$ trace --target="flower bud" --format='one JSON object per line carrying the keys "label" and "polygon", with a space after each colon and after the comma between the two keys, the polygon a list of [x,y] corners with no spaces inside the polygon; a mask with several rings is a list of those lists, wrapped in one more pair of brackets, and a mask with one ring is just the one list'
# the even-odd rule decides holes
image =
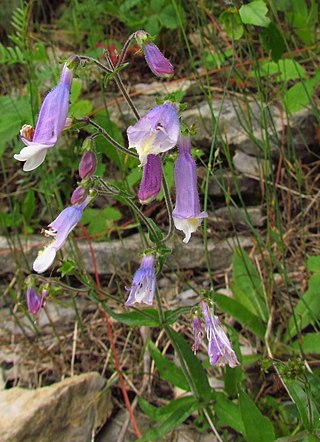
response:
{"label": "flower bud", "polygon": [[83,202],[87,196],[87,191],[85,188],[78,186],[74,191],[71,197],[71,204],[74,205],[78,204]]}
{"label": "flower bud", "polygon": [[152,42],[152,38],[149,34],[144,31],[140,30],[135,33],[135,37],[137,42],[140,46],[144,53],[146,61],[153,74],[159,77],[169,77],[173,76],[174,72],[174,68],[170,62],[162,53],[156,45]]}
{"label": "flower bud", "polygon": [[90,177],[91,175],[95,173],[97,165],[97,159],[95,153],[92,151],[87,151],[83,154],[79,167],[79,174],[81,178],[82,179]]}
{"label": "flower bud", "polygon": [[146,204],[153,200],[159,193],[161,189],[162,175],[162,167],[161,160],[159,155],[151,155],[153,154],[147,156],[147,162],[143,169],[143,175],[140,186],[138,194],[139,199],[142,204]]}

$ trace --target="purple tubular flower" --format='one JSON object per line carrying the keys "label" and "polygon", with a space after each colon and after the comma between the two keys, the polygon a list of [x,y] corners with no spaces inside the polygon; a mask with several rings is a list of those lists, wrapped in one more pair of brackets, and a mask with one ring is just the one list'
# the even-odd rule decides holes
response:
{"label": "purple tubular flower", "polygon": [[131,306],[135,303],[144,303],[151,306],[152,305],[155,292],[156,282],[156,276],[154,270],[154,259],[153,255],[146,256],[146,254],[142,260],[141,266],[134,275],[132,286],[130,290],[129,296],[125,304],[127,306]]}
{"label": "purple tubular flower", "polygon": [[201,223],[203,218],[208,216],[207,212],[200,212],[200,205],[199,196],[197,188],[197,175],[196,164],[191,154],[191,141],[189,136],[186,137],[180,136],[178,143],[179,151],[179,156],[176,162],[174,172],[176,191],[176,203],[172,214],[176,229],[184,231],[185,237],[183,242],[188,243],[191,237],[191,234],[197,230]]}
{"label": "purple tubular flower", "polygon": [[79,205],[70,206],[64,209],[54,221],[48,225],[49,229],[45,231],[46,235],[54,238],[54,241],[42,251],[41,250],[33,264],[33,270],[38,273],[42,273],[50,267],[54,260],[57,252],[65,243],[69,234],[75,227],[82,218],[83,211],[86,206],[90,202],[91,198],[87,197],[83,203]]}
{"label": "purple tubular flower", "polygon": [[194,340],[193,350],[195,354],[198,350],[200,345],[200,337],[204,336],[203,335],[203,333],[201,325],[201,321],[199,317],[195,316],[193,319]]}
{"label": "purple tubular flower", "polygon": [[85,188],[78,186],[74,191],[71,197],[71,204],[74,205],[81,203],[84,201],[88,194],[87,190]]}
{"label": "purple tubular flower", "polygon": [[147,158],[147,162],[143,169],[143,175],[140,186],[138,194],[139,199],[142,204],[146,204],[153,200],[159,193],[161,189],[162,175],[162,166],[160,156],[151,154]]}
{"label": "purple tubular flower", "polygon": [[97,159],[96,154],[92,151],[87,151],[83,154],[79,167],[79,174],[81,178],[82,179],[87,178],[94,174],[96,170],[97,164]]}
{"label": "purple tubular flower", "polygon": [[147,156],[151,154],[156,155],[169,150],[175,146],[178,140],[180,129],[180,124],[176,104],[169,102],[165,102],[164,104],[155,107],[135,124],[127,129],[127,133],[129,142],[129,148],[136,148],[142,166],[146,164],[147,160]]}
{"label": "purple tubular flower", "polygon": [[64,64],[59,84],[47,94],[42,104],[35,129],[33,136],[31,140],[27,138],[22,134],[21,138],[26,147],[22,148],[19,154],[15,154],[14,158],[19,161],[25,161],[23,168],[24,171],[30,171],[36,169],[44,160],[48,149],[53,147],[56,143],[59,136],[65,126],[68,112],[70,91],[73,75],[73,71]]}
{"label": "purple tubular flower", "polygon": [[174,74],[174,69],[172,65],[169,60],[165,57],[159,49],[154,43],[149,41],[143,47],[145,58],[147,63],[154,75],[161,77],[172,77]]}
{"label": "purple tubular flower", "polygon": [[42,291],[42,294],[41,299],[39,296],[36,291],[33,287],[28,287],[27,292],[27,302],[28,310],[31,314],[36,315],[41,309],[44,305],[44,301],[48,294],[49,293],[45,290]]}
{"label": "purple tubular flower", "polygon": [[207,334],[208,342],[208,353],[211,365],[223,366],[227,364],[232,368],[236,367],[239,363],[235,353],[232,348],[229,340],[221,325],[221,324],[217,316],[214,315],[212,310],[209,312],[207,305],[203,300],[200,304],[205,320],[205,325]]}

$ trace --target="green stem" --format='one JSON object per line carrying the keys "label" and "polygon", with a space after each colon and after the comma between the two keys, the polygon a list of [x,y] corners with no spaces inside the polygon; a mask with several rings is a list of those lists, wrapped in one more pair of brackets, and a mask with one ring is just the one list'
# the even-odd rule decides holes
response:
{"label": "green stem", "polygon": [[125,43],[118,58],[117,62],[115,66],[116,69],[124,62],[126,55],[128,49],[131,43],[135,36],[135,33],[134,33],[132,34],[131,34]]}
{"label": "green stem", "polygon": [[114,139],[113,139],[105,129],[95,122],[88,117],[84,117],[77,120],[82,121],[94,127],[99,131],[100,135],[101,135],[115,147],[120,151],[125,154],[135,158],[139,158],[138,154],[137,154],[129,149],[128,149],[120,144]]}
{"label": "green stem", "polygon": [[95,64],[101,68],[104,71],[108,73],[112,73],[114,72],[102,63],[92,57],[80,55],[77,55],[77,57],[81,60],[89,61]]}
{"label": "green stem", "polygon": [[167,207],[169,223],[168,232],[164,239],[161,241],[164,243],[168,241],[170,239],[174,232],[174,224],[172,215],[173,209],[173,207],[169,189],[167,181],[165,176],[163,173],[162,180],[162,184],[166,206]]}

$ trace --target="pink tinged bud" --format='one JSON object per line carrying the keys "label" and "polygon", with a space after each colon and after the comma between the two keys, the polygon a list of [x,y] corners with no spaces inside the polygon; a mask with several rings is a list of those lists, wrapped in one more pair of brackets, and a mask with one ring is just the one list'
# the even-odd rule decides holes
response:
{"label": "pink tinged bud", "polygon": [[147,156],[147,162],[143,169],[143,175],[138,194],[138,198],[142,204],[146,204],[152,201],[159,193],[161,189],[162,175],[162,166],[160,157],[157,155],[151,155],[153,154]]}
{"label": "pink tinged bud", "polygon": [[165,57],[156,45],[152,42],[148,42],[143,47],[145,58],[147,63],[154,75],[161,77],[172,77],[174,74],[174,69],[172,65],[169,60]]}
{"label": "pink tinged bud", "polygon": [[154,270],[154,257],[151,255],[147,256],[145,255],[142,260],[141,266],[136,272],[134,276],[132,286],[131,285],[129,296],[125,304],[127,306],[131,306],[135,303],[144,303],[150,306],[152,305],[155,292],[156,284],[156,276]]}
{"label": "pink tinged bud", "polygon": [[176,203],[173,212],[173,218],[176,228],[183,231],[185,235],[183,242],[188,243],[191,237],[191,234],[197,230],[201,223],[203,218],[208,216],[207,212],[200,212],[200,203],[197,185],[197,175],[196,164],[191,154],[191,142],[190,137],[186,137],[180,136],[178,144],[179,150],[179,156],[176,162],[174,172],[176,191]]}
{"label": "pink tinged bud", "polygon": [[44,305],[45,298],[47,297],[48,293],[48,291],[44,290],[43,289],[41,299],[34,288],[30,287],[28,287],[27,294],[27,302],[28,310],[31,314],[36,315],[41,309]]}
{"label": "pink tinged bud", "polygon": [[70,91],[73,75],[72,70],[68,69],[65,65],[62,71],[61,78],[59,84],[47,94],[42,104],[33,136],[27,134],[22,127],[22,140],[26,147],[22,148],[19,154],[13,155],[16,160],[25,162],[22,170],[27,171],[36,169],[44,160],[48,149],[53,147],[56,143],[58,137],[64,128],[68,112]]}
{"label": "pink tinged bud", "polygon": [[146,164],[148,155],[152,154],[157,155],[173,148],[177,143],[180,132],[180,123],[177,111],[177,107],[174,103],[166,102],[164,104],[155,107],[135,124],[127,129],[127,133],[129,144],[129,148],[135,148],[138,152],[140,161],[142,166]]}
{"label": "pink tinged bud", "polygon": [[83,154],[79,167],[79,174],[81,178],[82,179],[87,178],[94,174],[96,170],[97,165],[97,161],[96,154],[92,151],[87,151]]}
{"label": "pink tinged bud", "polygon": [[73,205],[81,203],[84,201],[88,194],[87,190],[82,187],[78,186],[74,191],[71,197],[71,204]]}
{"label": "pink tinged bud", "polygon": [[44,230],[46,235],[53,238],[53,242],[42,251],[41,250],[33,264],[33,270],[38,273],[42,273],[48,269],[54,261],[57,251],[60,250],[65,243],[69,234],[76,226],[82,217],[83,211],[92,198],[88,197],[79,205],[75,205],[65,208],[53,222],[48,226],[48,230]]}
{"label": "pink tinged bud", "polygon": [[205,321],[205,326],[207,335],[208,343],[208,355],[210,360],[210,364],[213,365],[223,366],[227,364],[232,368],[233,368],[240,364],[228,338],[225,332],[222,327],[218,317],[214,315],[212,309],[209,310],[206,303],[202,300],[200,304]]}

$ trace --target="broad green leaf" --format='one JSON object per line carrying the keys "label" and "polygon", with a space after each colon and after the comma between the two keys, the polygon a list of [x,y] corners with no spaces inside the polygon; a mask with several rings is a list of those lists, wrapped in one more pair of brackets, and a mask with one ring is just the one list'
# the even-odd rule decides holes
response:
{"label": "broad green leaf", "polygon": [[181,368],[177,366],[166,358],[162,354],[154,344],[151,340],[148,345],[149,351],[151,356],[154,360],[157,368],[159,372],[161,378],[182,389],[186,391],[190,391],[190,387],[186,378]]}
{"label": "broad green leaf", "polygon": [[147,431],[139,440],[139,442],[160,441],[162,437],[177,427],[181,424],[195,411],[199,408],[199,404],[195,402],[190,404],[183,404],[176,410],[163,422],[157,428],[153,428]]}
{"label": "broad green leaf", "polygon": [[246,24],[258,26],[265,27],[269,26],[270,20],[266,15],[268,12],[268,8],[263,0],[255,0],[248,4],[242,5],[239,11],[240,16],[243,23]]}
{"label": "broad green leaf", "polygon": [[75,118],[79,118],[83,116],[88,115],[91,111],[93,107],[92,103],[88,100],[79,100],[71,105],[69,110],[69,114],[70,116]]}
{"label": "broad green leaf", "polygon": [[307,263],[307,269],[311,272],[316,273],[320,273],[320,256],[312,256],[308,258]]}
{"label": "broad green leaf", "polygon": [[282,36],[282,35],[277,26],[272,22],[270,22],[269,26],[262,31],[260,35],[261,40],[264,47],[267,52],[271,57],[274,62],[278,62],[286,48],[285,41]]}
{"label": "broad green leaf", "polygon": [[34,192],[31,188],[27,193],[23,203],[22,209],[25,220],[27,224],[29,224],[31,220],[35,210],[35,196]]}
{"label": "broad green leaf", "polygon": [[185,338],[170,327],[168,325],[165,329],[172,342],[175,349],[183,356],[184,362],[193,381],[194,387],[201,398],[206,402],[210,401],[211,397],[211,392],[212,390],[208,381],[207,375],[199,360],[194,354],[189,343],[184,339]]}
{"label": "broad green leaf", "polygon": [[138,397],[138,401],[141,408],[144,413],[151,419],[155,421],[159,421],[160,422],[168,418],[172,413],[178,409],[187,405],[196,404],[196,399],[192,396],[188,396],[184,397],[178,398],[171,401],[166,405],[162,407],[158,407],[151,404],[147,401],[141,397]]}
{"label": "broad green leaf", "polygon": [[137,310],[132,312],[122,313],[116,313],[109,307],[105,304],[102,304],[108,315],[120,322],[129,326],[144,326],[155,327],[160,326],[159,315],[158,311],[154,309],[150,308],[145,308],[141,310]]}
{"label": "broad green leaf", "polygon": [[142,175],[142,168],[140,167],[136,167],[129,173],[126,179],[127,182],[130,187],[141,181]]}
{"label": "broad green leaf", "polygon": [[220,15],[219,19],[221,23],[222,23],[229,38],[233,40],[239,40],[242,36],[244,31],[240,16],[239,15],[238,10],[235,8],[229,8]]}
{"label": "broad green leaf", "polygon": [[[290,80],[307,78],[304,67],[297,62],[293,60],[288,59],[284,59],[277,62],[268,62],[264,61],[260,63],[259,68],[259,77],[268,77],[272,75],[274,76],[274,80],[281,82],[286,82]],[[252,72],[252,76],[257,74],[254,72]]]}
{"label": "broad green leaf", "polygon": [[[320,332],[316,332],[318,333],[308,333],[302,336],[301,341],[301,345],[304,353],[308,354],[311,353],[320,354]],[[299,346],[298,341],[294,341],[291,345],[293,349],[299,351],[300,347]]]}
{"label": "broad green leaf", "polygon": [[[121,219],[122,215],[120,211],[117,209],[111,207],[107,207],[102,210],[102,215],[99,216],[103,216],[106,220],[114,221],[117,221]],[[101,211],[100,212],[101,214]]]}
{"label": "broad green leaf", "polygon": [[235,250],[233,258],[233,283],[232,290],[237,300],[253,313],[260,317],[263,321],[267,322],[268,318],[268,312],[265,299],[264,291],[259,273],[256,268],[252,263],[247,253],[242,249],[237,249]]}
{"label": "broad green leaf", "polygon": [[246,436],[246,442],[275,442],[275,434],[273,426],[271,422],[267,417],[263,416],[259,409],[253,401],[244,391],[240,390],[240,408]]}
{"label": "broad green leaf", "polygon": [[293,113],[297,112],[311,103],[311,100],[316,86],[318,82],[316,78],[308,80],[299,82],[293,86],[284,94],[283,99],[283,103],[289,113]]}
{"label": "broad green leaf", "polygon": [[216,414],[222,426],[228,426],[241,434],[245,434],[244,426],[241,415],[241,412],[238,404],[235,403],[228,399],[224,393],[216,392],[216,402],[214,408]]}
{"label": "broad green leaf", "polygon": [[238,320],[242,325],[246,327],[250,330],[261,339],[264,339],[266,328],[265,330],[265,326],[260,318],[252,313],[244,306],[234,299],[218,293],[215,296],[215,300],[220,309],[224,311],[224,312]]}
{"label": "broad green leaf", "polygon": [[[302,330],[312,322],[316,322],[320,317],[320,274],[315,274],[310,277],[308,284],[308,289],[299,301],[294,310],[299,329]],[[292,316],[289,321],[288,327],[288,331],[286,335],[286,339],[295,336],[298,332],[295,323],[294,316]]]}
{"label": "broad green leaf", "polygon": [[73,79],[70,94],[70,101],[72,104],[76,102],[78,99],[80,95],[81,91],[81,81],[78,79]]}

